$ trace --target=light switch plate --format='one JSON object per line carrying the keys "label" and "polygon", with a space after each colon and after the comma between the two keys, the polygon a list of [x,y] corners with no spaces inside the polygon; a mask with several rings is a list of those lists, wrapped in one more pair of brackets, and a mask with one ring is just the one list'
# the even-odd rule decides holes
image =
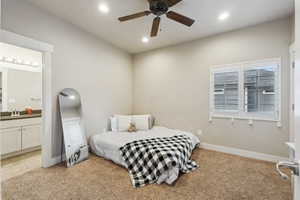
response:
{"label": "light switch plate", "polygon": [[202,136],[203,133],[201,129],[199,129],[198,131],[197,129],[197,134],[198,136]]}

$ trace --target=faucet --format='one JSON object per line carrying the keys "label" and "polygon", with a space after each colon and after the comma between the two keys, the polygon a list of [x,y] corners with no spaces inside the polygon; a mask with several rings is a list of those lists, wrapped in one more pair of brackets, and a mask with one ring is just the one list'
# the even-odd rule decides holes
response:
{"label": "faucet", "polygon": [[12,118],[13,117],[16,116],[16,109],[13,109],[11,113]]}
{"label": "faucet", "polygon": [[14,108],[12,112],[11,113],[12,118],[13,117],[18,116],[20,116],[20,111],[18,111],[15,109]]}

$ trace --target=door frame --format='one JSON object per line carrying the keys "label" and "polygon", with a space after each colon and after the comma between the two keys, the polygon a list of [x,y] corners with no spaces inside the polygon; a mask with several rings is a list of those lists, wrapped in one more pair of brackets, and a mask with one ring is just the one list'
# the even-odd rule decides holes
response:
{"label": "door frame", "polygon": [[[300,73],[300,21],[300,0],[295,0],[295,70],[294,68],[295,77],[299,77]],[[294,126],[295,128],[295,134],[294,132],[295,138],[295,161],[300,163],[300,133],[299,135],[300,127],[300,106],[297,106],[298,104],[295,107],[295,116],[294,114],[295,120]],[[294,180],[294,199],[296,200],[300,199],[300,177],[295,175]],[[300,98],[300,81],[299,79],[295,79],[294,83],[295,89],[295,95],[294,100],[295,98],[295,103],[299,102]]]}
{"label": "door frame", "polygon": [[7,69],[5,69],[0,66],[0,71],[2,74],[2,84],[1,82],[2,86],[2,110],[7,110],[8,105],[7,88]]}
{"label": "door frame", "polygon": [[295,138],[294,127],[294,110],[295,106],[294,93],[294,76],[295,58],[295,43],[293,43],[290,47],[289,51],[290,69],[290,78],[289,76],[290,82],[290,89],[289,112],[289,119],[290,117],[289,124],[289,140],[290,142],[294,142]]}
{"label": "door frame", "polygon": [[41,143],[42,149],[42,167],[46,168],[54,165],[56,160],[52,158],[52,133],[53,135],[52,128],[52,102],[51,71],[52,65],[51,61],[54,48],[52,45],[43,42],[11,32],[1,29],[0,36],[1,42],[33,50],[41,52],[43,54],[42,75],[42,125]]}

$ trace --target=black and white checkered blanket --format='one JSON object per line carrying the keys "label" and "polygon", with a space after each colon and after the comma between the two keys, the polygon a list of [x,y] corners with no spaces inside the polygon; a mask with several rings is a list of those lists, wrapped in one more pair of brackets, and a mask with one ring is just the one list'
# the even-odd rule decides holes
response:
{"label": "black and white checkered blanket", "polygon": [[198,166],[195,161],[189,160],[193,150],[192,141],[188,136],[184,135],[178,135],[171,137],[157,138],[140,140],[129,143],[120,148],[121,155],[125,162],[130,175],[131,180],[134,187],[140,187],[149,184],[156,183],[160,175],[169,170],[173,167],[178,167],[181,172],[186,173],[190,172],[196,169]]}

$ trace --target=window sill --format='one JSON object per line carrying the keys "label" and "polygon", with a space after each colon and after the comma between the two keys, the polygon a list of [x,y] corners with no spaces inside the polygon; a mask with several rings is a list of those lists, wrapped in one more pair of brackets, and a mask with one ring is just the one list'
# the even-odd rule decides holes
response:
{"label": "window sill", "polygon": [[247,116],[245,117],[230,115],[214,114],[212,115],[211,115],[210,119],[214,118],[221,119],[230,119],[245,120],[262,121],[274,122],[277,123],[281,121],[282,120],[273,119],[262,117],[255,116],[253,117]]}

